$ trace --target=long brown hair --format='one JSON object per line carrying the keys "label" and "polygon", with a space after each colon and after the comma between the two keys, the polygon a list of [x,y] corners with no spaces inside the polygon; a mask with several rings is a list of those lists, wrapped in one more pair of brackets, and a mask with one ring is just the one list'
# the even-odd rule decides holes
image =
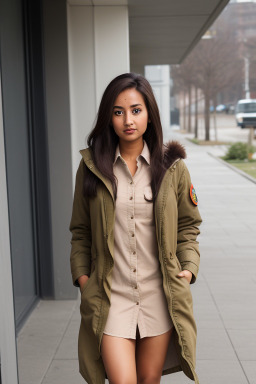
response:
{"label": "long brown hair", "polygon": [[[113,165],[116,148],[119,139],[114,130],[112,124],[112,118],[114,102],[120,93],[126,89],[133,88],[140,92],[144,99],[148,112],[149,122],[143,137],[147,144],[151,155],[150,163],[151,175],[151,187],[154,201],[157,195],[160,185],[162,179],[166,170],[164,165],[163,154],[163,135],[158,106],[157,105],[152,89],[148,81],[141,75],[133,73],[125,73],[114,78],[106,88],[102,97],[98,112],[97,119],[95,126],[88,137],[87,143],[91,150],[94,163],[98,169],[105,177],[109,179],[112,185],[115,198],[117,189],[116,180],[113,171]],[[86,196],[91,197],[96,196],[97,192],[97,186],[100,181],[85,165],[84,192]]]}

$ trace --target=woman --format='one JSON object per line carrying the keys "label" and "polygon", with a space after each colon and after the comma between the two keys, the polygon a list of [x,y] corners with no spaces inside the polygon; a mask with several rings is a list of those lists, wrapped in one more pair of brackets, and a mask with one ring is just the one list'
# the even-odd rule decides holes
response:
{"label": "woman", "polygon": [[199,255],[197,237],[201,220],[197,205],[197,198],[183,159],[186,155],[183,147],[175,141],[164,146],[159,111],[150,84],[143,76],[131,73],[126,73],[115,78],[107,87],[102,98],[95,127],[89,135],[88,148],[80,151],[82,157],[77,173],[70,230],[72,234],[71,265],[73,284],[81,289],[81,321],[78,344],[79,364],[80,373],[89,384],[103,384],[106,376],[110,383],[160,383],[161,375],[183,370],[189,378],[199,383],[195,370],[196,330],[190,284],[195,282],[198,273]]}

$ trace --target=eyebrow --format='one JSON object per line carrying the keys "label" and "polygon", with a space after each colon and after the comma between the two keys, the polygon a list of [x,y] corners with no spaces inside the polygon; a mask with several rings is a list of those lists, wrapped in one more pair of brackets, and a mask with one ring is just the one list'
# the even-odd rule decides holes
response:
{"label": "eyebrow", "polygon": [[[142,104],[134,104],[130,106],[131,108],[139,106],[142,106]],[[125,109],[121,106],[114,106],[113,109],[116,108],[121,109]]]}

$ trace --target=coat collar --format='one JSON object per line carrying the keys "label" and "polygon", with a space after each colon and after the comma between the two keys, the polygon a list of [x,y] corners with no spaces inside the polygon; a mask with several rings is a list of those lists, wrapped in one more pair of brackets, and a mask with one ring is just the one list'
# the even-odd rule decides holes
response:
{"label": "coat collar", "polygon": [[[148,164],[150,165],[150,153],[149,149],[145,140],[143,142],[144,144],[143,149],[141,153],[136,159],[137,160],[141,157],[143,157]],[[118,144],[116,149],[114,163],[114,165],[119,157],[122,159],[122,156],[121,156],[119,144]]]}
{"label": "coat collar", "polygon": [[[164,154],[164,165],[167,170],[169,168],[180,159],[186,158],[186,153],[184,148],[179,142],[175,141],[170,141],[165,144],[163,148]],[[86,165],[96,176],[100,178],[105,185],[109,191],[114,201],[113,191],[111,183],[106,177],[102,175],[93,162],[91,150],[90,148],[86,148],[79,151],[83,158]],[[142,152],[144,157],[147,162],[151,161],[150,160],[150,155],[148,147],[145,142],[141,155],[142,157]]]}
{"label": "coat collar", "polygon": [[112,185],[109,179],[108,179],[103,175],[102,174],[95,165],[93,161],[92,156],[91,149],[89,148],[87,148],[79,151],[83,158],[85,163],[90,170],[100,179],[101,179],[110,193],[114,202],[114,197]]}

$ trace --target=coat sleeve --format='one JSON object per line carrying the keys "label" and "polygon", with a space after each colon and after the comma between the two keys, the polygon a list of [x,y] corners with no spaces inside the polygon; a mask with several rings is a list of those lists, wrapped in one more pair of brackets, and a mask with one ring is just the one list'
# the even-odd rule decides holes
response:
{"label": "coat sleeve", "polygon": [[72,233],[71,244],[70,263],[73,282],[74,286],[79,286],[78,282],[78,278],[83,275],[90,275],[91,257],[91,236],[90,213],[88,201],[83,194],[84,166],[83,158],[79,165],[76,176],[75,189],[73,203],[72,215],[69,229]]}
{"label": "coat sleeve", "polygon": [[177,255],[183,271],[185,269],[192,272],[192,277],[191,284],[195,283],[197,276],[199,267],[200,259],[199,247],[197,237],[200,233],[199,228],[198,228],[202,221],[198,208],[192,201],[190,196],[191,180],[190,175],[185,163],[181,161],[183,168],[178,185],[178,223],[177,246]]}

